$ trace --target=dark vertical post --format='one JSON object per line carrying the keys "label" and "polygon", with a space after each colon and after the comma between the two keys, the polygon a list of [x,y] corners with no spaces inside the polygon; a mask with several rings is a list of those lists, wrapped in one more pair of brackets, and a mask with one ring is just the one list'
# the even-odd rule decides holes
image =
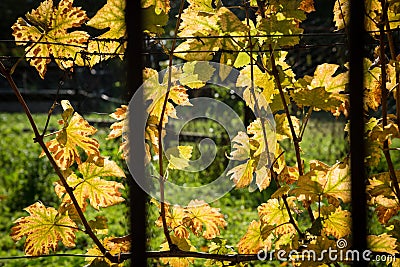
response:
{"label": "dark vertical post", "polygon": [[[363,67],[364,45],[365,32],[364,27],[364,1],[356,0],[351,0],[350,5],[349,43],[350,47],[349,55],[350,55],[349,63],[350,67],[349,74],[350,100],[350,134],[351,182],[352,186],[351,190],[352,204],[352,219],[353,249],[358,250],[361,256],[363,251],[367,249],[367,243],[366,241],[367,231],[366,194],[365,175],[364,156],[364,120],[363,97]],[[360,261],[355,261],[352,266],[365,266],[365,264],[360,256]]]}
{"label": "dark vertical post", "polygon": [[129,101],[135,93],[135,98],[132,99],[129,108],[129,127],[130,131],[129,136],[130,162],[130,171],[134,178],[134,182],[130,184],[130,206],[132,242],[131,251],[132,249],[132,266],[142,267],[147,266],[147,260],[145,256],[146,246],[146,210],[145,206],[146,200],[146,194],[136,182],[144,178],[144,134],[141,127],[136,127],[144,125],[144,105],[142,95],[136,95],[142,91],[136,91],[142,85],[143,53],[143,39],[142,22],[140,1],[134,0],[126,0],[126,21],[128,37],[127,58],[126,70],[128,95]]}

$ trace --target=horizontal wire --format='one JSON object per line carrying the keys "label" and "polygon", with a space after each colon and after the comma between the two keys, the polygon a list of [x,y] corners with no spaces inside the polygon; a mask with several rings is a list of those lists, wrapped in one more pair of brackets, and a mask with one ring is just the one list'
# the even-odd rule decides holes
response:
{"label": "horizontal wire", "polygon": [[42,258],[49,257],[106,257],[103,255],[95,255],[77,254],[70,254],[64,253],[62,254],[51,254],[36,256],[25,255],[23,256],[10,256],[0,257],[0,260],[6,260],[23,259]]}

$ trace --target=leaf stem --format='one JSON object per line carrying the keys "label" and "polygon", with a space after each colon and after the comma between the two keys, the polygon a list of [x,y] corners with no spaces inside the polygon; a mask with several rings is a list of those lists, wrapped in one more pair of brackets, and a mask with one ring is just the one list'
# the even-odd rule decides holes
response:
{"label": "leaf stem", "polygon": [[157,126],[158,132],[159,166],[159,170],[160,198],[161,210],[160,215],[162,220],[163,230],[165,236],[168,244],[171,251],[174,250],[174,251],[178,249],[177,246],[172,243],[172,240],[168,230],[168,226],[166,222],[165,201],[165,177],[163,165],[163,145],[162,141],[163,123],[165,112],[169,97],[169,93],[171,88],[172,82],[172,68],[173,54],[176,47],[176,41],[184,6],[184,0],[181,0],[180,5],[179,11],[175,27],[174,37],[172,41],[171,49],[169,53],[169,58],[168,81],[167,90],[165,95],[162,109],[159,122]]}
{"label": "leaf stem", "polygon": [[[272,44],[269,45],[271,62],[272,69],[272,73],[275,79],[275,82],[278,88],[281,98],[285,113],[288,120],[289,127],[291,132],[294,144],[295,151],[296,157],[299,173],[300,176],[304,175],[303,165],[302,162],[300,152],[300,144],[299,146],[300,141],[296,134],[289,110],[288,105],[285,98],[282,86],[280,81],[279,74],[278,70],[275,63],[275,60],[272,48]],[[308,206],[307,210],[312,223],[313,221],[314,223],[315,219],[313,213],[310,206]]]}
{"label": "leaf stem", "polygon": [[[380,67],[381,69],[381,94],[382,116],[382,128],[386,127],[388,123],[388,117],[387,103],[389,92],[386,86],[387,77],[386,72],[386,56],[384,46],[385,48],[385,42],[384,38],[385,34],[385,21],[388,21],[387,12],[388,6],[385,0],[380,0],[382,8],[383,16],[381,23],[377,24],[380,32],[379,43],[379,55],[381,63]],[[397,179],[393,163],[391,157],[389,149],[389,140],[385,140],[383,144],[383,151],[388,167],[390,175],[390,178],[392,182],[397,199],[400,201],[400,188]]]}

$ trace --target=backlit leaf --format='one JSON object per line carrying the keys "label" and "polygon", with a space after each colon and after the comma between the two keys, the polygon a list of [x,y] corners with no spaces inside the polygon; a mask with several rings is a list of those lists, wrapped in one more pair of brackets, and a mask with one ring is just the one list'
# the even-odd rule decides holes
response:
{"label": "backlit leaf", "polygon": [[332,213],[328,215],[326,219],[324,219],[323,223],[324,229],[323,227],[324,232],[328,235],[331,235],[338,239],[349,235],[351,231],[351,213],[346,210],[342,210],[340,206]]}
{"label": "backlit leaf", "polygon": [[155,10],[155,12],[158,16],[161,12],[168,14],[170,9],[170,1],[168,0],[143,0],[141,1],[141,5],[143,8],[147,8],[151,6],[154,6]]}
{"label": "backlit leaf", "polygon": [[[224,218],[224,215],[219,212],[219,209],[210,207],[208,204],[203,201],[199,200],[191,200],[186,209],[188,214],[185,220],[185,225],[187,225],[195,235],[199,236],[202,232],[203,237],[207,239],[212,239],[220,234],[220,228],[226,227],[226,222]],[[205,226],[205,230],[203,229]]]}
{"label": "backlit leaf", "polygon": [[[114,161],[109,160],[106,158],[102,167],[98,166],[92,162],[87,162],[83,163],[78,166],[80,172],[83,178],[78,177],[77,175],[73,173],[67,177],[68,185],[73,188],[75,197],[76,197],[81,208],[85,209],[88,199],[91,206],[97,210],[101,207],[106,207],[114,205],[124,201],[119,190],[125,188],[121,183],[114,181],[110,181],[100,178],[103,177],[108,177],[112,176],[117,177],[125,177],[124,173],[117,165]],[[71,202],[70,197],[64,193],[66,193],[65,189],[59,181],[55,186],[55,191],[60,198],[63,198],[63,202]]]}
{"label": "backlit leaf", "polygon": [[253,159],[249,159],[244,163],[237,166],[228,171],[227,176],[231,176],[230,178],[235,184],[236,188],[241,188],[245,187],[249,185],[253,179],[253,174],[254,166],[253,168],[254,161]]}
{"label": "backlit leaf", "polygon": [[[80,8],[72,6],[74,0],[61,0],[57,7],[53,6],[53,0],[46,0],[41,3],[39,7],[26,14],[27,22],[22,18],[18,18],[17,22],[12,26],[13,34],[18,45],[27,45],[25,49],[27,58],[32,58],[29,63],[36,68],[43,79],[47,69],[47,65],[51,60],[50,56],[54,56],[56,62],[61,69],[67,69],[77,65],[83,66],[85,62],[79,54],[81,51],[86,49],[86,43],[90,35],[83,31],[71,31],[72,28],[80,27],[87,19],[86,12]],[[32,43],[28,45],[27,41]]]}
{"label": "backlit leaf", "polygon": [[[107,251],[112,255],[118,255],[122,253],[129,253],[131,250],[131,238],[128,238],[128,235],[123,237],[108,237],[104,238],[101,242]],[[89,255],[94,256],[98,255],[100,257],[85,257],[85,261],[90,263],[84,266],[91,267],[107,266],[116,267],[121,267],[125,264],[121,263],[113,263],[108,259],[104,255],[97,246],[93,246],[93,247],[88,249],[86,254]]]}
{"label": "backlit leaf", "polygon": [[[46,146],[61,169],[64,170],[70,167],[75,161],[79,164],[81,163],[80,155],[78,149],[79,146],[88,156],[95,156],[100,157],[99,144],[97,140],[89,137],[98,131],[92,126],[81,116],[75,112],[69,121],[62,121],[63,128],[56,134],[56,138],[46,143]],[[42,152],[40,157],[45,156],[44,152]]]}
{"label": "backlit leaf", "polygon": [[176,146],[178,147],[173,147],[166,150],[165,153],[168,159],[168,168],[182,170],[188,167],[189,167],[190,157],[191,159],[193,147],[191,146]]}
{"label": "backlit leaf", "polygon": [[[121,0],[107,0],[107,3],[99,10],[97,12],[94,17],[87,22],[87,25],[97,29],[108,29],[106,32],[89,42],[88,49],[90,60],[90,65],[92,66],[101,61],[109,58],[113,55],[123,54],[126,47],[126,42],[122,39],[126,37],[125,14],[125,1]],[[122,40],[110,40],[108,39],[120,39]],[[93,52],[93,56],[89,54]],[[100,55],[96,55],[96,53],[100,53]]]}
{"label": "backlit leaf", "polygon": [[[176,237],[181,238],[188,239],[189,237],[189,232],[186,228],[184,224],[184,220],[187,216],[186,210],[182,207],[177,205],[175,205],[171,207],[170,206],[166,204],[166,212],[165,216],[166,222],[168,227],[172,229]],[[156,226],[163,227],[161,215],[156,222]]]}
{"label": "backlit leaf", "polygon": [[56,209],[50,207],[46,208],[42,203],[38,202],[24,209],[31,215],[25,217],[21,217],[14,222],[15,226],[12,227],[11,237],[15,240],[20,240],[23,236],[27,236],[25,243],[25,251],[26,255],[38,256],[41,255],[49,254],[51,250],[56,252],[60,240],[67,247],[75,247],[75,232],[78,230],[76,225],[68,216],[59,214]]}
{"label": "backlit leaf", "polygon": [[350,178],[349,163],[347,159],[343,162],[339,162],[332,166],[327,173],[326,177],[324,179],[320,179],[319,182],[322,186],[324,195],[329,197],[333,197],[337,199],[341,199],[345,203],[350,202],[350,198],[351,194],[350,195],[351,186],[350,188],[351,183]]}
{"label": "backlit leaf", "polygon": [[287,210],[282,199],[270,199],[265,203],[261,204],[257,209],[261,222],[267,225],[275,226],[277,227],[274,232],[279,234],[283,234],[295,232],[295,230],[292,224],[288,224],[290,218]]}
{"label": "backlit leaf", "polygon": [[255,254],[259,252],[260,250],[264,248],[263,235],[262,236],[261,226],[261,222],[253,220],[250,224],[245,235],[242,237],[238,244],[238,249],[239,253],[244,254]]}
{"label": "backlit leaf", "polygon": [[374,252],[382,252],[391,254],[395,254],[399,252],[396,249],[397,245],[396,244],[396,238],[392,237],[392,236],[385,233],[380,235],[371,235],[367,236],[368,246],[369,249]]}
{"label": "backlit leaf", "polygon": [[296,91],[293,95],[293,99],[300,107],[305,106],[309,106],[313,108],[318,111],[318,110],[322,110],[329,111],[338,107],[342,103],[338,99],[334,97],[332,93],[327,92],[323,87],[319,87],[311,89],[305,89]]}
{"label": "backlit leaf", "polygon": [[250,158],[250,146],[249,139],[248,135],[244,132],[240,131],[232,140],[232,150],[230,154],[230,156],[226,156],[230,159],[235,160],[246,160]]}
{"label": "backlit leaf", "polygon": [[[193,263],[195,259],[186,257],[170,258],[166,257],[168,258],[162,258],[161,260],[164,264],[168,264],[168,266],[177,267],[186,267]],[[175,236],[171,236],[172,243],[176,245],[180,250],[185,251],[196,251],[196,249],[191,243],[189,239],[181,238]],[[167,242],[166,242],[161,245],[160,251],[166,251],[170,250],[169,246]]]}

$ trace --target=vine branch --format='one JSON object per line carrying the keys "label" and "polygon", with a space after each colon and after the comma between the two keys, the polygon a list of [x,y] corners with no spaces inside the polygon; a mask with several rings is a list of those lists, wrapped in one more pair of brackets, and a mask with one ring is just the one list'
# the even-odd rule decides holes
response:
{"label": "vine branch", "polygon": [[57,175],[65,188],[67,193],[72,201],[75,208],[81,221],[85,228],[85,231],[93,241],[102,253],[112,262],[119,262],[118,258],[110,254],[106,249],[101,242],[94,233],[80,207],[71,187],[68,184],[59,167],[53,157],[50,153],[44,142],[43,137],[40,133],[34,120],[27,104],[20,92],[12,77],[11,73],[7,70],[0,61],[0,72],[6,79],[12,89],[18,100],[24,110],[27,117],[29,121],[35,136],[33,140],[40,145],[50,162]]}

